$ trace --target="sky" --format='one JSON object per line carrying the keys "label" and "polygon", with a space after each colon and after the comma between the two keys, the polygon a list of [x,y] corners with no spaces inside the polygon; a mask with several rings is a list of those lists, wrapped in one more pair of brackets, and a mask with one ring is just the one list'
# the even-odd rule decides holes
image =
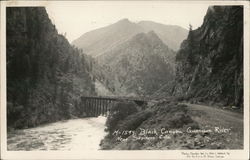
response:
{"label": "sky", "polygon": [[46,5],[46,9],[53,24],[55,24],[57,29],[60,34],[65,34],[67,39],[71,42],[79,37],[86,32],[112,24],[124,18],[128,18],[132,22],[138,22],[144,20],[148,20],[164,24],[171,25],[178,25],[184,28],[188,29],[190,23],[194,29],[201,26],[208,7],[209,5],[205,3],[201,4],[193,3],[172,3],[168,1],[108,1],[104,2],[92,1],[76,1],[61,3],[56,2],[58,1],[54,1]]}

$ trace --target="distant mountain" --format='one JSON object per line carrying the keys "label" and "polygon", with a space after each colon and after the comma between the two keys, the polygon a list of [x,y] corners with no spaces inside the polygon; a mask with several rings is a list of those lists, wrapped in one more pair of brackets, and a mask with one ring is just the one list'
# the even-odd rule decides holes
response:
{"label": "distant mountain", "polygon": [[[129,96],[138,95],[150,95],[160,88],[167,82],[172,80],[174,75],[174,66],[175,52],[166,46],[162,41],[156,34],[155,32],[151,31],[147,33],[140,33],[134,36],[130,39],[119,45],[111,49],[100,56],[97,57],[98,64],[110,78],[109,77],[107,83],[108,88],[112,88],[115,95],[125,95]],[[107,78],[103,78],[104,80]]]}
{"label": "distant mountain", "polygon": [[116,23],[105,27],[88,32],[84,34],[79,38],[72,42],[72,44],[79,48],[83,49],[84,52],[95,57],[96,56],[100,55],[105,52],[119,44],[120,44],[132,37],[134,35],[142,31],[142,28],[135,23],[130,22],[128,19],[122,19]]}
{"label": "distant mountain", "polygon": [[221,103],[223,105],[242,107],[243,105],[243,6],[211,6],[208,10],[204,19],[202,26],[195,30],[190,31],[187,39],[183,42],[179,51],[176,56],[177,67],[176,70],[176,85],[174,91],[174,95],[181,95],[189,99],[193,99],[196,101],[204,102],[204,101]]}
{"label": "distant mountain", "polygon": [[189,32],[185,29],[179,26],[175,25],[166,25],[158,23],[156,23],[152,21],[142,21],[137,24],[140,26],[144,29],[144,32],[147,32],[153,30],[159,37],[162,41],[172,49],[176,51],[180,48],[180,45],[183,40],[187,37],[188,33]]}
{"label": "distant mountain", "polygon": [[158,35],[163,42],[171,48],[175,50],[179,49],[181,41],[185,39],[187,35],[188,31],[185,29],[178,26],[166,25],[149,21],[144,21],[137,23],[130,22],[128,19],[123,19],[115,23],[105,27],[88,32],[84,34],[80,37],[72,42],[72,44],[79,48],[83,49],[84,52],[95,57],[109,51],[116,46],[126,41],[135,35],[142,32],[146,33],[152,30]]}

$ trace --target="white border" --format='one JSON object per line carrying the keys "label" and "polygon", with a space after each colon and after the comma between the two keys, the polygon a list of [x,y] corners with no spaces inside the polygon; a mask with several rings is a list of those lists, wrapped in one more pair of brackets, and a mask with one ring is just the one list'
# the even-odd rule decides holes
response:
{"label": "white border", "polygon": [[11,1],[9,2],[5,1],[1,3],[1,14],[0,36],[1,34],[0,44],[1,48],[0,63],[1,74],[0,74],[1,104],[1,146],[1,159],[188,159],[180,153],[183,152],[201,152],[205,153],[214,152],[230,152],[230,156],[225,158],[233,160],[238,159],[249,159],[249,83],[250,85],[249,76],[249,31],[250,28],[249,23],[249,7],[250,9],[249,2],[245,1],[180,1],[176,2],[172,1],[156,1],[153,3],[168,3],[189,4],[204,3],[212,5],[244,5],[244,150],[163,150],[155,151],[150,150],[142,151],[86,151],[77,152],[69,151],[7,151],[6,119],[6,46],[6,11],[6,6],[46,6],[51,3],[55,3],[62,4],[66,5],[70,3],[132,3],[136,4],[145,3],[151,3],[154,1],[70,1],[55,1],[51,2],[47,1]]}

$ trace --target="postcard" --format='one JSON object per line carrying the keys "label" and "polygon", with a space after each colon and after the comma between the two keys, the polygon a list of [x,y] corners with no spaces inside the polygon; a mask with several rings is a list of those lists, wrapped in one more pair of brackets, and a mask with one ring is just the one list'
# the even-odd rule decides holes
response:
{"label": "postcard", "polygon": [[137,159],[249,159],[249,1],[244,1],[1,1],[1,142],[1,159]]}

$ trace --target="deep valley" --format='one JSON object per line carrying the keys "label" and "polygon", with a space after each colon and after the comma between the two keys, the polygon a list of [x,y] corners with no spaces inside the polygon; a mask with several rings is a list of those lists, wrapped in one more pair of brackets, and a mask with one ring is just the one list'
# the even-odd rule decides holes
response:
{"label": "deep valley", "polygon": [[[55,26],[50,19],[44,7],[10,7],[6,8],[7,14],[7,119],[9,150],[57,150],[68,148],[62,143],[43,144],[32,149],[33,143],[23,142],[15,143],[23,138],[28,141],[29,133],[33,132],[34,144],[38,141],[35,134],[41,135],[47,142],[46,133],[40,134],[38,126],[43,125],[58,124],[59,130],[73,127],[73,121],[77,122],[78,133],[70,130],[64,135],[72,138],[69,134],[74,132],[75,136],[82,135],[86,138],[90,135],[82,134],[88,126],[90,131],[99,133],[103,136],[99,147],[104,150],[145,150],[188,149],[243,149],[243,111],[244,107],[243,80],[243,6],[209,6],[201,26],[194,30],[190,24],[189,31],[177,25],[167,25],[151,21],[132,22],[127,19],[123,19],[110,25],[85,33],[70,44],[64,35],[59,34]],[[94,128],[98,123],[89,124],[86,119],[100,116],[107,116],[98,130]],[[140,135],[141,129],[147,129],[149,132]],[[60,139],[61,133],[56,132],[55,138]],[[66,144],[71,144],[67,139],[63,138]],[[65,126],[61,126],[61,121],[66,121]],[[86,127],[81,126],[78,122],[82,122]],[[50,125],[43,128],[50,129]]]}

